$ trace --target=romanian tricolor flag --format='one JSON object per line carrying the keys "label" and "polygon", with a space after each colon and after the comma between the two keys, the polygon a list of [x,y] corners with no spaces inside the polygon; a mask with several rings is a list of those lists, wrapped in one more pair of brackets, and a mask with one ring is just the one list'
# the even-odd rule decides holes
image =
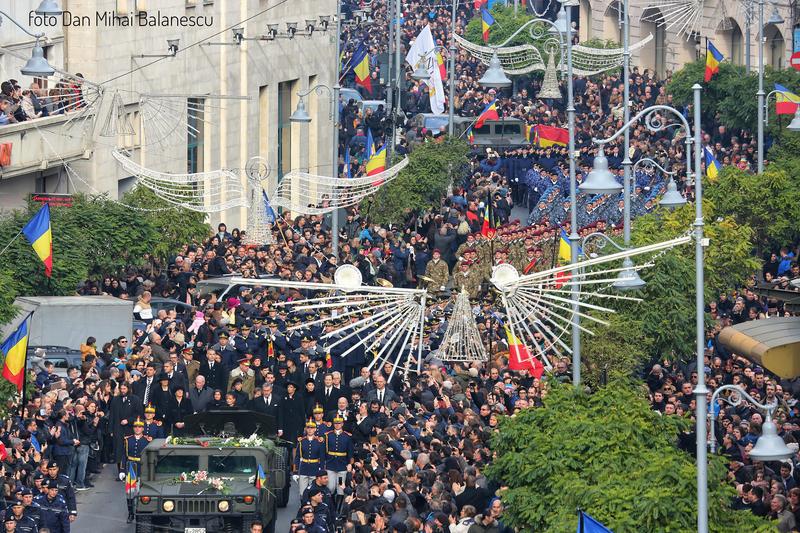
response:
{"label": "romanian tricolor flag", "polygon": [[333,364],[332,358],[330,353],[326,353],[325,360],[327,370],[328,369],[332,368]]}
{"label": "romanian tricolor flag", "polygon": [[532,142],[533,134],[534,134],[535,126],[533,125],[525,124],[524,127],[524,132],[525,138],[528,142]]}
{"label": "romanian tricolor flag", "polygon": [[499,115],[497,107],[497,100],[495,99],[487,105],[478,117],[475,123],[475,128],[481,128],[486,120],[499,120]]}
{"label": "romanian tricolor flag", "polygon": [[446,65],[443,57],[440,52],[436,51],[436,60],[442,81],[447,79],[447,74]]}
{"label": "romanian tricolor flag", "polygon": [[560,262],[565,263],[571,263],[571,245],[566,231],[562,228],[560,233],[558,257]]}
{"label": "romanian tricolor flag", "polygon": [[372,156],[375,151],[375,145],[373,136],[370,129],[368,129],[367,132],[365,151],[365,160],[369,160]]}
{"label": "romanian tricolor flag", "polygon": [[470,145],[474,144],[475,140],[475,136],[471,127],[467,130],[466,138],[467,136],[467,140]]}
{"label": "romanian tricolor flag", "polygon": [[128,469],[125,481],[125,492],[129,495],[134,492],[137,488],[138,476],[136,472],[135,463],[130,461],[128,464]]}
{"label": "romanian tricolor flag", "polygon": [[722,168],[722,167],[709,148],[705,146],[704,150],[704,154],[706,169],[706,174],[708,178],[713,179],[717,178]]}
{"label": "romanian tricolor flag", "polygon": [[268,343],[267,350],[267,354],[266,354],[268,358],[274,358],[275,356],[273,342],[271,339]]}
{"label": "romanian tricolor flag", "polygon": [[45,203],[33,218],[23,227],[22,232],[31,244],[34,250],[45,266],[45,275],[51,278],[52,270],[52,236],[50,220],[50,213],[49,204]]}
{"label": "romanian tricolor flag", "polygon": [[255,488],[258,490],[265,489],[267,486],[267,478],[265,473],[261,465],[259,463],[257,474],[255,480]]}
{"label": "romanian tricolor flag", "polygon": [[542,363],[535,358],[531,356],[530,351],[510,329],[507,325],[504,327],[509,347],[509,369],[513,371],[527,370],[537,379],[541,378],[544,371]]}
{"label": "romanian tricolor flag", "polygon": [[495,22],[495,20],[492,16],[487,10],[482,8],[481,10],[482,28],[482,34],[484,43],[488,43],[489,38],[490,28]]}
{"label": "romanian tricolor flag", "polygon": [[800,96],[793,93],[783,86],[776,83],[775,85],[776,99],[776,114],[793,114],[795,113],[800,102]]}
{"label": "romanian tricolor flag", "polygon": [[370,60],[366,46],[363,43],[358,46],[352,59],[353,71],[355,74],[355,81],[371,94],[372,92],[370,74]]}
{"label": "romanian tricolor flag", "polygon": [[366,175],[371,176],[383,172],[386,168],[386,145],[384,144],[381,148],[370,157],[366,164]]}
{"label": "romanian tricolor flag", "polygon": [[705,68],[704,81],[708,82],[712,79],[713,75],[719,72],[719,63],[723,61],[724,57],[715,47],[709,39],[707,43],[706,63]]}
{"label": "romanian tricolor flag", "polygon": [[25,370],[27,354],[28,336],[28,318],[26,318],[20,325],[0,346],[0,351],[4,357],[2,376],[4,378],[16,386],[18,393],[23,391],[25,380]]}
{"label": "romanian tricolor flag", "polygon": [[345,151],[344,164],[344,171],[347,178],[352,178],[351,165],[351,159],[349,147],[346,147]]}
{"label": "romanian tricolor flag", "polygon": [[485,237],[490,239],[495,238],[496,232],[492,210],[491,198],[490,196],[487,200],[484,210],[484,216],[482,225],[481,230],[481,234]]}
{"label": "romanian tricolor flag", "polygon": [[553,126],[543,125],[536,125],[534,128],[536,142],[541,147],[546,147],[554,145],[563,146],[567,146],[569,139],[569,132],[567,129]]}

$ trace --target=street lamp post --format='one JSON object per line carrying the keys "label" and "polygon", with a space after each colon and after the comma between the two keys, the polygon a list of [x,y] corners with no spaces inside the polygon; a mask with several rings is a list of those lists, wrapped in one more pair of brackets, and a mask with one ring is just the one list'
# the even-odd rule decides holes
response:
{"label": "street lamp post", "polygon": [[[340,52],[341,30],[341,0],[336,0],[336,30],[335,45],[334,68],[334,76],[332,94],[332,120],[333,126],[332,139],[332,172],[331,176],[334,178],[338,177],[339,132],[339,98],[340,86],[339,82],[340,70]],[[331,212],[331,242],[332,254],[338,258],[339,239],[338,222],[338,207]]]}
{"label": "street lamp post", "polygon": [[449,82],[448,105],[448,134],[450,137],[454,136],[454,105],[455,83],[455,63],[456,47],[455,42],[456,20],[458,0],[453,0],[451,19],[451,29],[449,53]]}
{"label": "street lamp post", "polygon": [[[794,453],[778,435],[776,425],[772,419],[772,415],[777,406],[777,401],[766,404],[762,404],[738,386],[729,384],[719,387],[711,397],[711,407],[714,408],[722,392],[731,391],[731,396],[723,400],[736,407],[745,399],[756,407],[766,412],[766,419],[762,427],[762,433],[749,455],[752,459],[760,461],[777,461],[790,458]],[[715,417],[712,412],[710,427],[711,431],[710,446],[712,454],[716,453]]]}
{"label": "street lamp post", "polygon": [[[47,61],[44,57],[44,52],[42,47],[39,43],[41,38],[45,37],[45,33],[41,32],[36,34],[32,33],[25,28],[6,12],[0,10],[0,15],[3,15],[15,25],[28,35],[36,39],[32,51],[32,56],[20,70],[21,74],[36,77],[48,77],[54,74],[55,70]],[[46,10],[54,7],[50,5],[53,2],[43,2],[36,12],[38,14],[51,14]],[[0,17],[0,24],[2,24],[2,17]]]}
{"label": "street lamp post", "polygon": [[764,161],[764,110],[765,94],[763,85],[764,77],[763,50],[763,45],[764,25],[763,21],[764,11],[764,0],[759,0],[758,5],[758,80],[757,103],[758,107],[757,144],[757,170],[758,174],[763,173]]}

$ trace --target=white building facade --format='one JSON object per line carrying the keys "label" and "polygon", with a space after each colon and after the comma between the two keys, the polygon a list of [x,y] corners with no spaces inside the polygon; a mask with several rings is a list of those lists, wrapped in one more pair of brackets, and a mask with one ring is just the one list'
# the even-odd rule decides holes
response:
{"label": "white building facade", "polygon": [[[124,171],[111,154],[120,148],[141,166],[161,172],[184,174],[230,169],[240,173],[244,184],[247,162],[258,156],[271,167],[268,189],[292,169],[330,174],[332,148],[331,99],[325,94],[307,96],[307,109],[313,120],[309,126],[290,125],[289,118],[299,99],[296,93],[320,83],[332,86],[335,67],[335,25],[332,21],[324,32],[320,16],[334,19],[334,0],[60,0],[64,14],[51,26],[30,14],[40,0],[12,0],[7,13],[32,32],[44,31],[47,35],[46,58],[55,67],[90,80],[83,92],[92,108],[93,119],[71,120],[69,114],[0,127],[0,143],[13,142],[11,166],[0,169],[0,209],[22,206],[29,193],[105,192],[116,198],[134,186],[137,178]],[[17,79],[24,88],[34,80],[18,73],[34,41],[22,31],[7,31],[12,25],[4,20],[0,37],[0,80]],[[246,225],[246,209],[235,208],[210,216],[210,222],[225,221],[230,228]],[[297,33],[289,39],[290,28],[296,25]],[[49,81],[51,85],[61,77],[58,72]],[[178,46],[174,56],[168,45]],[[72,169],[65,173],[64,162]]]}

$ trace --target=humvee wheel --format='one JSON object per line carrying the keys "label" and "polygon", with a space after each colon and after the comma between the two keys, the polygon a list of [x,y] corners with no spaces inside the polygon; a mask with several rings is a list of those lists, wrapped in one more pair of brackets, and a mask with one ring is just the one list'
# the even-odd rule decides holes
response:
{"label": "humvee wheel", "polygon": [[153,533],[153,528],[151,520],[149,517],[137,517],[136,521],[136,525],[135,529],[136,533]]}
{"label": "humvee wheel", "polygon": [[290,481],[291,479],[289,449],[285,447],[279,447],[277,451],[276,463],[275,467],[279,470],[285,470],[287,483],[285,487],[275,489],[275,495],[276,503],[279,508],[283,508],[287,507],[290,497]]}

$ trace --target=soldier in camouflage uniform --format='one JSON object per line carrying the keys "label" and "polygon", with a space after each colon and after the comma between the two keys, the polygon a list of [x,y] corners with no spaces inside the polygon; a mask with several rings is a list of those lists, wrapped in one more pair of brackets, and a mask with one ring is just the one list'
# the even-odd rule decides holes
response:
{"label": "soldier in camouflage uniform", "polygon": [[477,297],[480,289],[481,281],[482,281],[479,273],[471,270],[472,262],[464,260],[460,263],[459,270],[454,276],[454,287],[460,291],[462,290],[466,291],[470,299],[473,299]]}
{"label": "soldier in camouflage uniform", "polygon": [[427,288],[429,292],[437,292],[444,291],[448,283],[450,275],[447,263],[442,260],[440,250],[434,248],[432,258],[428,263],[426,267],[425,276],[433,280],[427,283]]}

